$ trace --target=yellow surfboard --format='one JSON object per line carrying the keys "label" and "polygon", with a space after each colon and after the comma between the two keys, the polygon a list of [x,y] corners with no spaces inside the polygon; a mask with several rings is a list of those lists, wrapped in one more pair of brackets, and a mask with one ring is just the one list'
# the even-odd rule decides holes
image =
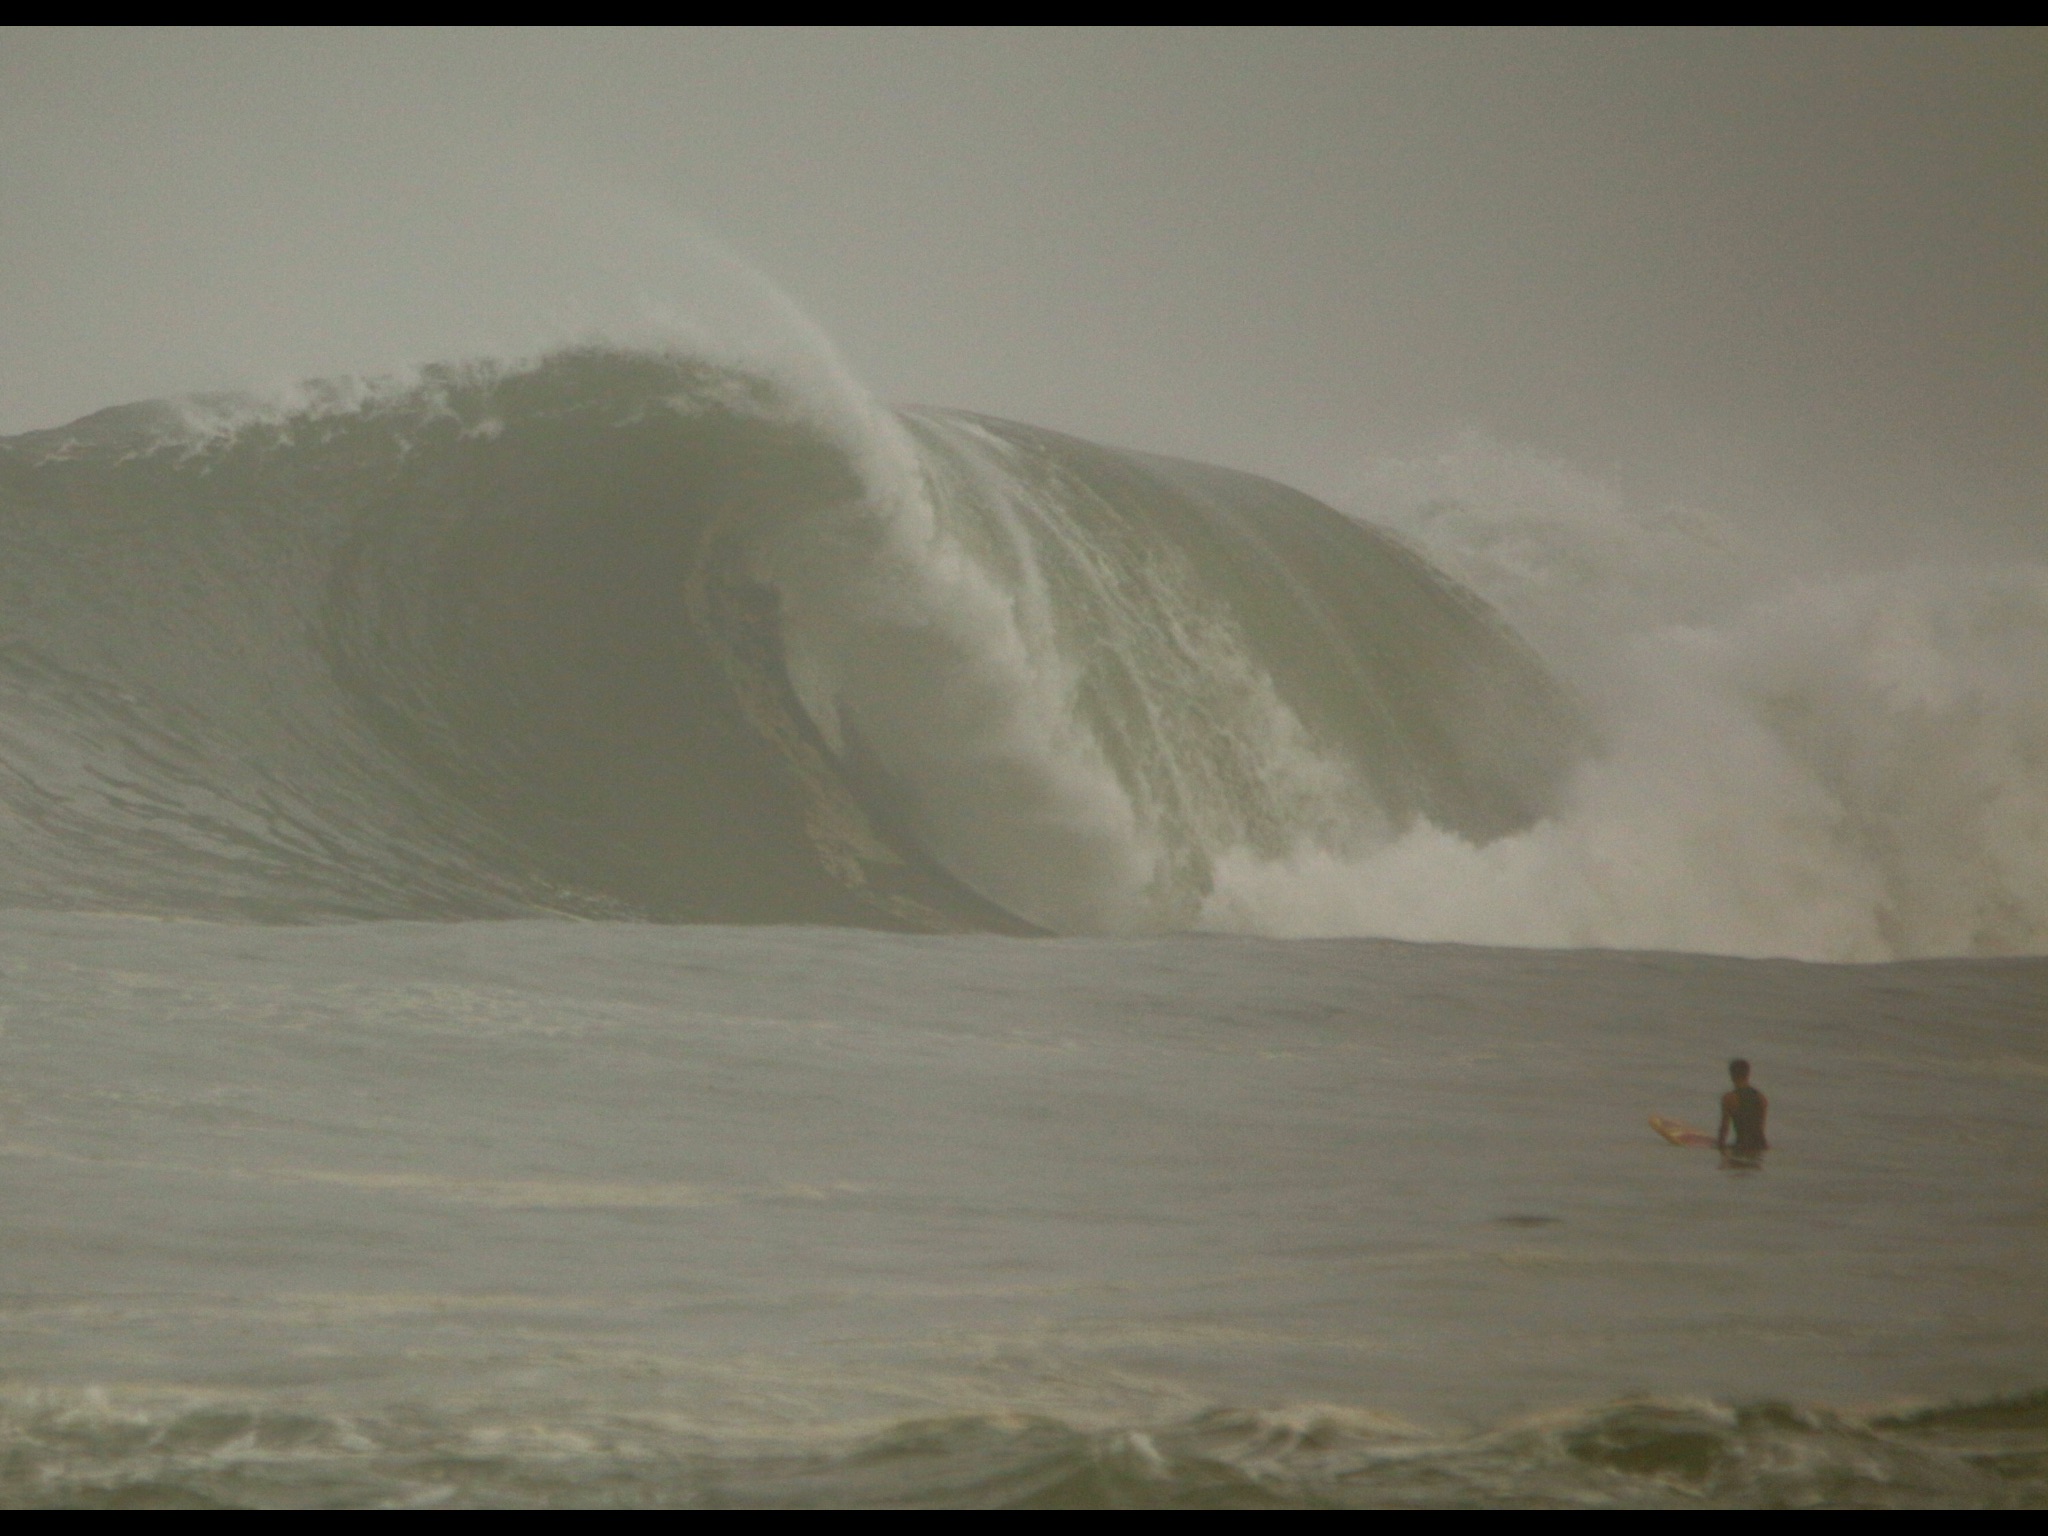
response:
{"label": "yellow surfboard", "polygon": [[1649,1118],[1651,1128],[1673,1145],[1711,1148],[1715,1146],[1715,1137],[1681,1122],[1653,1113]]}

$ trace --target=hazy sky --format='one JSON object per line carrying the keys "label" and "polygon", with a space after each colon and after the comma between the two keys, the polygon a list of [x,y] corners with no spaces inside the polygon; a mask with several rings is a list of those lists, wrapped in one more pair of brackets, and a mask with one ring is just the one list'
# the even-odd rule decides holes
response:
{"label": "hazy sky", "polygon": [[1470,427],[1641,486],[1762,508],[1801,504],[1934,546],[1965,526],[2048,546],[2048,31],[1960,33],[1030,32],[181,33],[5,31],[0,59],[0,430],[50,424],[124,398],[507,345],[609,313],[619,294],[669,296],[684,309],[725,302],[680,228],[701,229],[773,277],[885,397],[967,407],[1262,471],[1330,492],[1370,453],[1419,450]]}

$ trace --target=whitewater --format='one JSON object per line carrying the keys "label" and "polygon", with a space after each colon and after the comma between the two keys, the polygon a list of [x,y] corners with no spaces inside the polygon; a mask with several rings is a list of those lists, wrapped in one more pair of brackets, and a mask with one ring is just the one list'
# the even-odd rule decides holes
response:
{"label": "whitewater", "polygon": [[[1698,508],[1642,506],[1568,466],[1476,439],[1363,470],[1339,509],[1264,478],[953,410],[884,408],[840,373],[794,376],[689,349],[584,345],[527,360],[117,407],[0,442],[0,1491],[10,1505],[2027,1504],[2048,1499],[2044,1133],[2048,1070],[2048,567],[1846,568]],[[1755,1059],[1777,1146],[1760,1172],[1658,1142],[1649,1112],[1707,1120],[1729,1056]]]}

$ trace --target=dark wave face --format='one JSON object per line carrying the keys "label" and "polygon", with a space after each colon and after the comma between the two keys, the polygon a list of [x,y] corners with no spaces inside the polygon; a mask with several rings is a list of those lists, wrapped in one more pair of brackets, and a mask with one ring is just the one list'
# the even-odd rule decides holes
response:
{"label": "dark wave face", "polygon": [[1573,707],[1488,609],[1397,542],[1273,482],[949,412],[879,413],[850,427],[755,379],[678,358],[586,350],[523,369],[431,370],[407,388],[342,390],[269,414],[220,402],[131,406],[0,444],[0,903],[287,920],[560,912],[698,922],[834,923],[917,930],[1125,931],[1183,927],[1199,915],[1221,856],[1359,846],[1423,819],[1479,842],[1543,816],[1585,737]]}

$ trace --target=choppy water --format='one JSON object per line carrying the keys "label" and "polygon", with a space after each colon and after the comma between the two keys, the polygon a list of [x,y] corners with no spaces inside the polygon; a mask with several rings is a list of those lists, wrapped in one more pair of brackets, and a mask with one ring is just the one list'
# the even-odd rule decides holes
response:
{"label": "choppy water", "polygon": [[[1265,481],[943,411],[903,413],[686,359],[598,350],[301,397],[133,406],[0,445],[0,1503],[39,1504],[2027,1504],[2048,1503],[2047,1183],[2048,679],[2048,573],[2017,567],[1748,585],[1716,530],[1641,522],[1556,476],[1453,461],[1386,471],[1398,535]],[[1730,1055],[1749,1055],[1774,1105],[1767,1167],[1741,1172],[1652,1136],[1652,1111],[1709,1122]]]}

